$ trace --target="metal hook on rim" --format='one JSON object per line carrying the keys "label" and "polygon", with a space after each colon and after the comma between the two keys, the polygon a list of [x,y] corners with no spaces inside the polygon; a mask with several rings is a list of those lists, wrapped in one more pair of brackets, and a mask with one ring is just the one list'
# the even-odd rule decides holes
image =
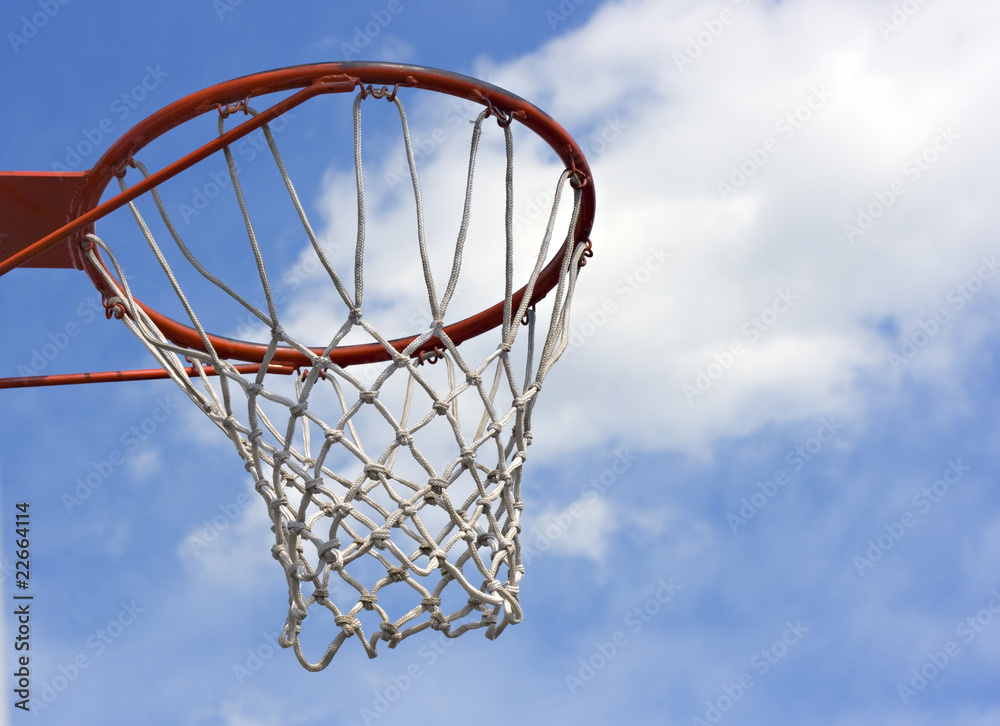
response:
{"label": "metal hook on rim", "polygon": [[244,114],[248,114],[250,96],[249,94],[243,99],[231,104],[216,103],[216,107],[218,111],[223,118],[228,118],[229,116],[242,110]]}
{"label": "metal hook on rim", "polygon": [[575,189],[582,189],[590,184],[590,177],[575,167],[575,164],[567,170],[570,172],[569,181],[571,186]]}
{"label": "metal hook on rim", "polygon": [[137,167],[132,156],[130,155],[114,168],[112,172],[115,177],[119,179],[124,178],[128,167],[135,168]]}
{"label": "metal hook on rim", "polygon": [[109,298],[105,295],[102,295],[102,304],[105,309],[105,314],[107,319],[111,319],[112,315],[116,319],[122,319],[126,313],[124,302],[117,296]]}
{"label": "metal hook on rim", "polygon": [[479,101],[486,105],[487,111],[485,118],[493,116],[497,119],[497,123],[502,128],[508,128],[515,117],[523,121],[528,115],[522,110],[510,111],[504,111],[496,106],[489,97],[484,94],[478,89],[472,89]]}
{"label": "metal hook on rim", "polygon": [[536,303],[532,303],[526,311],[523,317],[522,316],[521,324],[526,326],[530,324],[532,316],[534,316],[536,311]]}
{"label": "metal hook on rim", "polygon": [[390,93],[387,86],[383,85],[378,89],[373,85],[362,86],[361,93],[363,99],[370,95],[375,98],[380,99],[384,98],[390,102],[394,102],[399,88],[399,83],[396,83]]}
{"label": "metal hook on rim", "polygon": [[418,365],[423,365],[425,362],[432,365],[439,360],[443,359],[445,351],[438,346],[434,346],[430,351],[420,351],[417,357]]}

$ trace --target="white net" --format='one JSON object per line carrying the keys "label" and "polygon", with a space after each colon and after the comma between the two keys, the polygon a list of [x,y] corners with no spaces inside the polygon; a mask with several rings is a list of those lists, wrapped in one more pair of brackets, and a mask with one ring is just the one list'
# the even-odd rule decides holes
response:
{"label": "white net", "polygon": [[[546,228],[535,243],[523,298],[514,305],[513,138],[509,117],[490,107],[474,118],[462,218],[442,292],[432,270],[425,232],[420,186],[405,110],[397,96],[369,88],[358,93],[353,106],[358,221],[352,280],[336,271],[307,217],[267,124],[262,127],[266,141],[332,298],[342,304],[332,335],[320,349],[308,347],[286,330],[243,192],[238,165],[228,146],[223,151],[259,278],[256,292],[239,292],[204,266],[181,236],[156,188],[151,195],[172,244],[160,245],[136,202],[129,205],[143,237],[202,344],[200,349],[174,344],[135,300],[126,273],[107,242],[88,234],[85,253],[114,294],[107,302],[180,387],[233,442],[269,511],[274,537],[272,552],[288,579],[289,609],[279,643],[293,649],[305,669],[323,670],[346,640],[356,636],[371,658],[382,640],[391,648],[410,635],[431,628],[451,638],[481,627],[491,639],[522,617],[517,588],[523,572],[520,553],[521,474],[531,436],[531,414],[545,376],[567,345],[570,303],[586,244],[572,241],[582,200],[573,171],[560,174]],[[397,350],[366,316],[364,255],[368,217],[361,149],[361,106],[372,96],[390,100],[398,111],[416,211],[416,243],[431,321],[404,350]],[[485,120],[493,115],[503,128],[506,162],[504,283],[506,295],[501,326],[458,349],[445,330],[450,304],[459,289],[471,213],[477,152]],[[241,371],[215,349],[178,280],[182,264],[241,306],[260,326],[267,352],[257,373]],[[330,355],[347,340],[378,344],[388,360],[359,369],[338,365]],[[558,284],[537,312],[531,296],[546,260],[563,243]],[[293,348],[307,361],[292,375],[271,365],[279,348]],[[573,195],[568,231],[552,242],[564,190]],[[219,135],[234,108],[220,108]],[[135,160],[131,165],[147,178],[148,169]],[[251,303],[262,289],[264,305]],[[418,354],[432,340],[433,351]],[[245,103],[239,110],[256,115]]]}

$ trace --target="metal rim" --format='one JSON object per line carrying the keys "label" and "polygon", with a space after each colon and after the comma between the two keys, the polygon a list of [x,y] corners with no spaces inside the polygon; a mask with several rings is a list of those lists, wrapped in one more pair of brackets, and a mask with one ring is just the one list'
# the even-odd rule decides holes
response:
{"label": "metal rim", "polygon": [[[232,130],[247,129],[232,138],[239,138],[315,95],[346,92],[371,86],[385,93],[397,87],[414,87],[458,97],[487,106],[504,122],[518,121],[542,138],[577,176],[575,186],[583,186],[580,211],[572,243],[589,245],[595,206],[595,193],[590,168],[579,146],[557,122],[528,101],[486,82],[451,72],[404,64],[365,62],[335,62],[290,67],[253,74],[212,86],[177,101],[146,118],[116,141],[89,172],[73,215],[79,217],[97,207],[107,186],[140,149],[162,134],[202,114],[270,93],[300,89],[297,93],[277,103],[253,119]],[[482,312],[446,326],[443,330],[456,345],[502,324],[504,300]],[[219,357],[258,363],[265,358],[268,346],[212,335],[207,336]],[[139,304],[173,343],[197,350],[205,350],[197,330]],[[329,355],[331,360],[341,366],[390,360],[391,354],[378,343],[337,347]],[[566,242],[554,254],[538,278],[530,304],[540,300],[557,285]],[[219,150],[209,148],[220,144],[209,142],[158,173],[157,185]],[[275,363],[294,366],[311,365],[311,361],[297,350],[281,346],[270,359]],[[106,299],[112,295],[99,271],[81,255],[76,260]],[[153,187],[138,184],[107,203],[107,214]],[[442,343],[434,336],[410,354],[416,358],[426,356]],[[394,349],[400,352],[418,336],[414,335],[389,341]],[[512,295],[513,308],[518,308],[527,290],[523,287]],[[325,348],[310,348],[319,356]]]}

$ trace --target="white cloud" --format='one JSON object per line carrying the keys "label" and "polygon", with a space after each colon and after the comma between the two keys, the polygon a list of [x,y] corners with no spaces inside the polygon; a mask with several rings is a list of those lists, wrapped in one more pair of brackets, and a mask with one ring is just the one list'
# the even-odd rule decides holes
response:
{"label": "white cloud", "polygon": [[[873,329],[880,320],[897,320],[903,333],[944,304],[941,278],[960,281],[973,272],[981,255],[995,250],[995,213],[969,220],[967,197],[996,187],[981,160],[996,153],[997,142],[983,134],[983,118],[996,115],[996,95],[979,91],[996,85],[996,49],[986,36],[969,37],[961,53],[952,55],[956,29],[967,26],[972,4],[949,8],[926,6],[897,34],[883,41],[875,23],[881,16],[865,3],[756,5],[734,12],[735,21],[681,71],[668,54],[726,7],[629,2],[605,5],[590,24],[493,73],[504,83],[543,103],[584,138],[609,115],[620,116],[628,128],[592,160],[599,197],[593,261],[583,272],[574,313],[579,327],[609,299],[618,309],[552,377],[537,411],[536,428],[554,451],[621,436],[648,446],[703,451],[718,437],[749,433],[763,426],[834,412],[859,412],[866,404],[856,385],[861,375],[891,382],[886,356],[892,342]],[[852,246],[843,228],[895,178],[904,181],[906,193]],[[747,352],[691,406],[679,392],[736,340]],[[741,326],[768,306],[776,288],[795,290],[800,301],[755,342],[741,335]],[[673,252],[669,264],[626,300],[627,279],[658,245]],[[927,150],[947,127],[955,130],[931,164],[904,166],[911,157]],[[736,192],[723,199],[716,186],[744,161],[751,172]],[[933,25],[944,39],[927,48],[926,31]],[[796,127],[781,119],[804,106]],[[976,81],[954,84],[968,66]],[[946,368],[962,362],[959,354],[939,361]],[[760,153],[769,138],[777,151]],[[674,42],[663,43],[663,28]]]}

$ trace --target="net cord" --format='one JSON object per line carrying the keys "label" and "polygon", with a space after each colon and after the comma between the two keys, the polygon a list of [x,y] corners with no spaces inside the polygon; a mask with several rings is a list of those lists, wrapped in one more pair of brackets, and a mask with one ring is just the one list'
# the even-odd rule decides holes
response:
{"label": "net cord", "polygon": [[[503,124],[505,157],[505,299],[499,346],[478,365],[470,365],[444,330],[444,318],[457,289],[470,222],[477,153],[489,107],[473,120],[463,209],[447,284],[439,298],[431,269],[417,167],[405,109],[394,93],[390,99],[398,111],[415,206],[418,249],[433,322],[399,353],[362,313],[367,215],[361,147],[361,103],[372,94],[370,89],[357,94],[353,105],[355,173],[358,207],[353,300],[327,257],[307,217],[268,124],[261,127],[292,204],[323,270],[348,308],[347,318],[318,355],[284,331],[231,149],[222,148],[266,304],[265,313],[204,267],[181,237],[156,187],[150,192],[157,210],[184,261],[268,327],[270,342],[258,373],[249,379],[218,354],[135,201],[128,205],[145,241],[204,346],[201,352],[171,343],[136,302],[125,273],[106,241],[87,234],[85,254],[116,295],[108,304],[121,307],[121,319],[188,396],[232,440],[267,507],[275,538],[271,553],[284,570],[289,590],[289,612],[278,643],[293,648],[303,667],[313,671],[325,669],[345,641],[357,635],[369,657],[375,657],[379,640],[393,648],[406,637],[430,628],[452,638],[481,627],[491,639],[522,618],[517,587],[523,572],[520,555],[521,472],[531,438],[531,415],[545,376],[568,345],[571,303],[585,244],[566,244],[543,344],[536,350],[537,315],[530,300],[551,245],[563,190],[574,172],[563,170],[521,305],[514,309],[514,146],[510,118]],[[369,386],[328,356],[357,327],[385,348],[392,358]],[[310,368],[295,379],[292,397],[268,388],[267,367],[279,345],[291,346],[313,361]],[[300,639],[301,627],[314,606],[330,611],[338,631],[318,661],[307,658]],[[458,455],[442,469],[435,467],[416,442],[418,435],[441,417],[454,434]],[[377,453],[366,450],[354,420],[366,405],[379,412],[396,436]],[[446,365],[447,391],[438,391],[411,355],[434,336]],[[400,582],[418,594],[420,602],[395,620],[379,602],[378,594]],[[397,417],[377,397],[383,387],[398,371],[407,377],[402,409]],[[324,420],[308,409],[310,398],[319,388],[330,392],[342,413],[336,422]],[[387,574],[367,585],[352,574],[351,565],[365,557],[376,559]],[[523,322],[527,338],[524,375],[519,384],[509,356]],[[453,581],[468,595],[468,603],[448,614],[441,609],[443,591]],[[334,451],[347,453],[362,469],[354,478],[344,477],[328,462]],[[405,450],[426,476],[426,481],[411,481],[394,468]],[[331,595],[332,574],[358,596],[351,607],[339,607]],[[459,419],[467,405],[483,411],[469,441]],[[447,513],[446,522],[435,536],[420,516],[424,508]],[[378,614],[379,629],[367,636],[358,616],[362,610]],[[575,188],[567,241],[571,239],[580,213],[581,191]],[[266,410],[276,406],[290,414],[284,426],[270,419]],[[413,417],[417,391],[431,402],[428,412]],[[245,419],[237,415],[236,390],[245,396]],[[413,545],[405,551],[393,536],[396,530]],[[186,359],[199,373],[193,380],[184,371]],[[131,162],[145,179],[151,174],[139,161]],[[101,263],[97,250],[112,264],[113,274]],[[204,370],[210,365],[221,375],[212,379]],[[224,113],[219,116],[218,133],[224,134]],[[499,408],[501,390],[511,401]],[[420,580],[439,577],[431,588]]]}

